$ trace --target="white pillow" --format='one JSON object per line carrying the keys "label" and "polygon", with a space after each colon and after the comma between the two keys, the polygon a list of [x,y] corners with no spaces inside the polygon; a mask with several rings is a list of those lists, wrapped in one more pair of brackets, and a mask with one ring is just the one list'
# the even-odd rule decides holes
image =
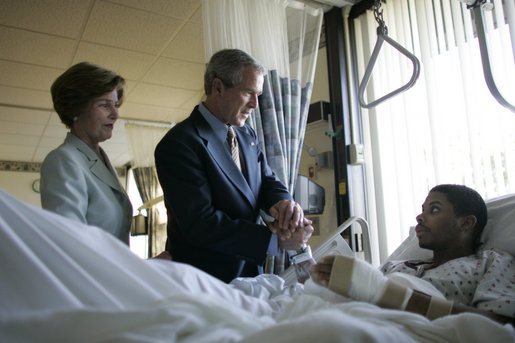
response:
{"label": "white pillow", "polygon": [[418,239],[416,235],[415,228],[416,227],[412,226],[409,231],[409,235],[400,245],[383,263],[390,261],[407,260],[426,260],[431,259],[433,255],[431,250],[420,248],[418,244]]}
{"label": "white pillow", "polygon": [[[506,195],[490,199],[485,201],[488,213],[488,220],[481,237],[481,242],[484,243],[482,249],[495,248],[509,253],[515,256],[515,193]],[[401,244],[385,261],[400,260],[427,259],[432,258],[432,251],[418,247],[418,240],[415,233],[414,227],[411,227],[409,236]]]}
{"label": "white pillow", "polygon": [[507,252],[515,256],[515,194],[509,194],[499,197],[490,199],[486,201],[488,213],[488,221],[482,234],[481,240],[484,244],[484,249],[495,248]]}

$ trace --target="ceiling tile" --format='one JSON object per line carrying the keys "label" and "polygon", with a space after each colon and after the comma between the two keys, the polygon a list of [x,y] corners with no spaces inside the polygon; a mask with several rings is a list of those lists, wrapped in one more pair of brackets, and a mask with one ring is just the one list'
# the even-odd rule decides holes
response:
{"label": "ceiling tile", "polygon": [[33,136],[18,134],[2,133],[0,136],[0,145],[8,144],[9,145],[32,146],[32,147],[36,146],[39,142],[39,135],[31,135]]}
{"label": "ceiling tile", "polygon": [[68,131],[68,129],[63,125],[57,126],[51,125],[47,125],[49,126],[45,127],[44,134],[45,137],[56,138],[58,138],[64,141],[64,139]]}
{"label": "ceiling tile", "polygon": [[202,25],[198,23],[187,23],[178,33],[171,42],[168,47],[164,50],[162,55],[166,57],[204,64],[204,51],[203,38]]}
{"label": "ceiling tile", "polygon": [[[45,158],[51,151],[55,149],[58,145],[54,147],[45,147],[39,146],[33,154],[33,162],[43,162]],[[18,159],[22,161],[24,160]]]}
{"label": "ceiling tile", "polygon": [[152,55],[116,48],[95,44],[82,42],[79,46],[77,53],[74,59],[74,64],[79,62],[86,61],[100,65],[116,72],[126,79],[136,80],[141,79],[151,66],[156,57]]}
{"label": "ceiling tile", "polygon": [[47,148],[54,149],[61,145],[62,144],[64,140],[63,138],[51,137],[43,136],[45,137],[42,137],[39,143],[39,147],[42,148]]}
{"label": "ceiling tile", "polygon": [[150,106],[142,104],[135,104],[131,103],[129,104],[124,104],[124,106],[129,106],[125,109],[129,111],[124,112],[124,118],[130,120],[132,119],[149,121],[158,122],[165,124],[174,124],[179,122],[183,120],[188,117],[194,107],[192,106],[186,109],[180,108],[171,108],[155,106]]}
{"label": "ceiling tile", "polygon": [[[201,0],[0,0],[0,152],[0,159],[41,162],[48,153],[62,143],[68,130],[54,111],[49,90],[52,83],[67,67],[81,61],[90,61],[117,72],[127,80],[125,101],[120,110],[120,117],[138,121],[179,122],[186,118],[203,97],[203,77],[204,67]],[[131,160],[131,154],[122,118],[116,125],[111,139],[103,143],[107,153],[114,165],[120,166]]]}
{"label": "ceiling tile", "polygon": [[137,103],[151,103],[158,106],[176,108],[180,107],[184,103],[185,99],[188,99],[197,92],[161,86],[144,83],[139,83],[131,94],[130,101]]}
{"label": "ceiling tile", "polygon": [[79,36],[84,21],[87,16],[92,0],[47,0],[43,1],[37,0],[5,0],[0,2],[0,24],[20,28],[52,34],[64,37],[76,38]]}
{"label": "ceiling tile", "polygon": [[5,104],[16,105],[26,107],[44,108],[50,110],[52,107],[52,103],[50,93],[49,91],[45,91],[25,89],[13,87],[7,87],[0,84],[0,104]]}
{"label": "ceiling tile", "polygon": [[50,117],[50,118],[48,122],[49,125],[53,125],[56,126],[60,125],[64,126],[64,125],[61,120],[57,114],[57,113],[52,111]]}
{"label": "ceiling tile", "polygon": [[179,88],[197,91],[202,89],[203,85],[203,76],[205,68],[204,64],[186,62],[165,58],[159,58],[144,78],[143,81],[154,84]]}
{"label": "ceiling tile", "polygon": [[175,109],[148,104],[144,104],[134,103],[127,100],[120,109],[120,116],[126,119],[141,119],[149,121],[162,121],[161,117],[162,118],[168,116],[175,111]]}
{"label": "ceiling tile", "polygon": [[189,98],[185,99],[185,102],[179,107],[182,109],[191,111],[194,107],[200,103],[205,98],[203,90],[202,92],[198,92],[194,94]]}
{"label": "ceiling tile", "polygon": [[0,129],[0,133],[3,134],[27,135],[41,135],[45,127],[44,125],[30,124],[26,123],[10,122],[2,122]]}
{"label": "ceiling tile", "polygon": [[124,101],[121,108],[122,109],[124,108],[125,104],[126,101],[130,100],[130,96],[131,92],[135,89],[137,84],[138,84],[138,81],[126,78],[126,83],[124,89]]}
{"label": "ceiling tile", "polygon": [[13,161],[25,161],[32,162],[34,153],[36,149],[35,147],[6,144],[0,144],[0,160]]}
{"label": "ceiling tile", "polygon": [[192,22],[197,23],[201,23],[203,22],[203,18],[202,7],[203,6],[199,7],[190,19],[189,21]]}
{"label": "ceiling tile", "polygon": [[4,106],[0,106],[0,121],[18,122],[22,123],[37,124],[46,125],[48,122],[51,115],[50,111],[44,111],[11,107]]}
{"label": "ceiling tile", "polygon": [[131,0],[111,0],[111,1],[119,4],[141,9],[155,13],[173,17],[175,18],[184,19],[190,16],[192,13],[194,11],[201,6],[201,0],[155,0],[151,1]]}
{"label": "ceiling tile", "polygon": [[63,71],[53,68],[36,66],[23,63],[10,62],[6,61],[0,61],[0,74],[2,77],[0,81],[3,86],[11,86],[30,89],[45,91],[49,92],[51,85],[54,81]]}
{"label": "ceiling tile", "polygon": [[171,112],[168,114],[162,116],[162,117],[158,118],[159,121],[166,122],[174,123],[175,124],[180,122],[187,118],[190,114],[194,107],[192,107],[186,110],[184,109],[175,109]]}
{"label": "ceiling tile", "polygon": [[69,65],[75,51],[76,41],[71,39],[59,37],[6,27],[0,27],[0,45],[2,48],[0,51],[0,58],[2,59],[58,68],[65,68]]}
{"label": "ceiling tile", "polygon": [[111,3],[103,2],[97,2],[95,5],[83,35],[83,39],[90,42],[96,43],[154,54],[157,54],[164,49],[170,38],[180,25],[180,21],[176,19]]}

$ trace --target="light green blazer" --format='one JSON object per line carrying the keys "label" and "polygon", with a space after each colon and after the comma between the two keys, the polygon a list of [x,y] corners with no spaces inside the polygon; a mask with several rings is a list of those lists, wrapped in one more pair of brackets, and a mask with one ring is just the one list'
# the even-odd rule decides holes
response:
{"label": "light green blazer", "polygon": [[103,163],[92,149],[75,135],[68,133],[63,144],[48,154],[41,167],[41,202],[43,208],[90,225],[99,227],[117,237],[128,245],[132,214],[132,206],[125,192],[120,184],[115,170],[102,150],[107,166]]}

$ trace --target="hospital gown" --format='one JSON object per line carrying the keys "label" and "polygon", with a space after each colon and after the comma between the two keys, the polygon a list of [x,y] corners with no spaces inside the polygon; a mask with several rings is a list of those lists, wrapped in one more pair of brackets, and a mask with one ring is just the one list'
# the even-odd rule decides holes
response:
{"label": "hospital gown", "polygon": [[[512,256],[507,253],[495,250],[484,250],[476,254],[452,260],[432,268],[426,268],[424,272],[420,271],[419,276],[431,283],[449,300],[466,305],[489,311],[509,317],[515,317],[515,267]],[[380,269],[385,274],[397,272],[406,273],[412,275],[417,275],[417,269],[410,267],[410,263],[406,261],[391,261],[384,264]],[[430,266],[430,264],[418,264],[421,265]]]}

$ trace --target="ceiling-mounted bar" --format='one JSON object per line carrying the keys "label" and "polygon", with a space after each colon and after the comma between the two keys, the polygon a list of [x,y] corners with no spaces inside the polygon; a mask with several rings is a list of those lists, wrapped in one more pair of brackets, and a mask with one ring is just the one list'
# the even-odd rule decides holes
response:
{"label": "ceiling-mounted bar", "polygon": [[504,98],[498,89],[494,80],[491,67],[486,34],[486,28],[484,18],[483,8],[486,3],[486,0],[478,0],[467,7],[472,9],[474,16],[474,20],[476,28],[480,50],[483,69],[483,72],[487,86],[494,98],[503,106],[515,113],[515,107]]}
{"label": "ceiling-mounted bar", "polygon": [[[365,72],[364,76],[358,89],[358,97],[360,105],[364,108],[371,108],[412,87],[418,78],[420,73],[420,63],[417,57],[401,45],[389,37],[387,28],[382,16],[382,11],[380,8],[380,0],[377,0],[374,5],[374,12],[375,18],[379,25],[377,29],[377,40]],[[410,60],[413,66],[413,72],[411,78],[406,84],[395,90],[367,104],[364,99],[364,94],[380,51],[382,46],[385,41]]]}

